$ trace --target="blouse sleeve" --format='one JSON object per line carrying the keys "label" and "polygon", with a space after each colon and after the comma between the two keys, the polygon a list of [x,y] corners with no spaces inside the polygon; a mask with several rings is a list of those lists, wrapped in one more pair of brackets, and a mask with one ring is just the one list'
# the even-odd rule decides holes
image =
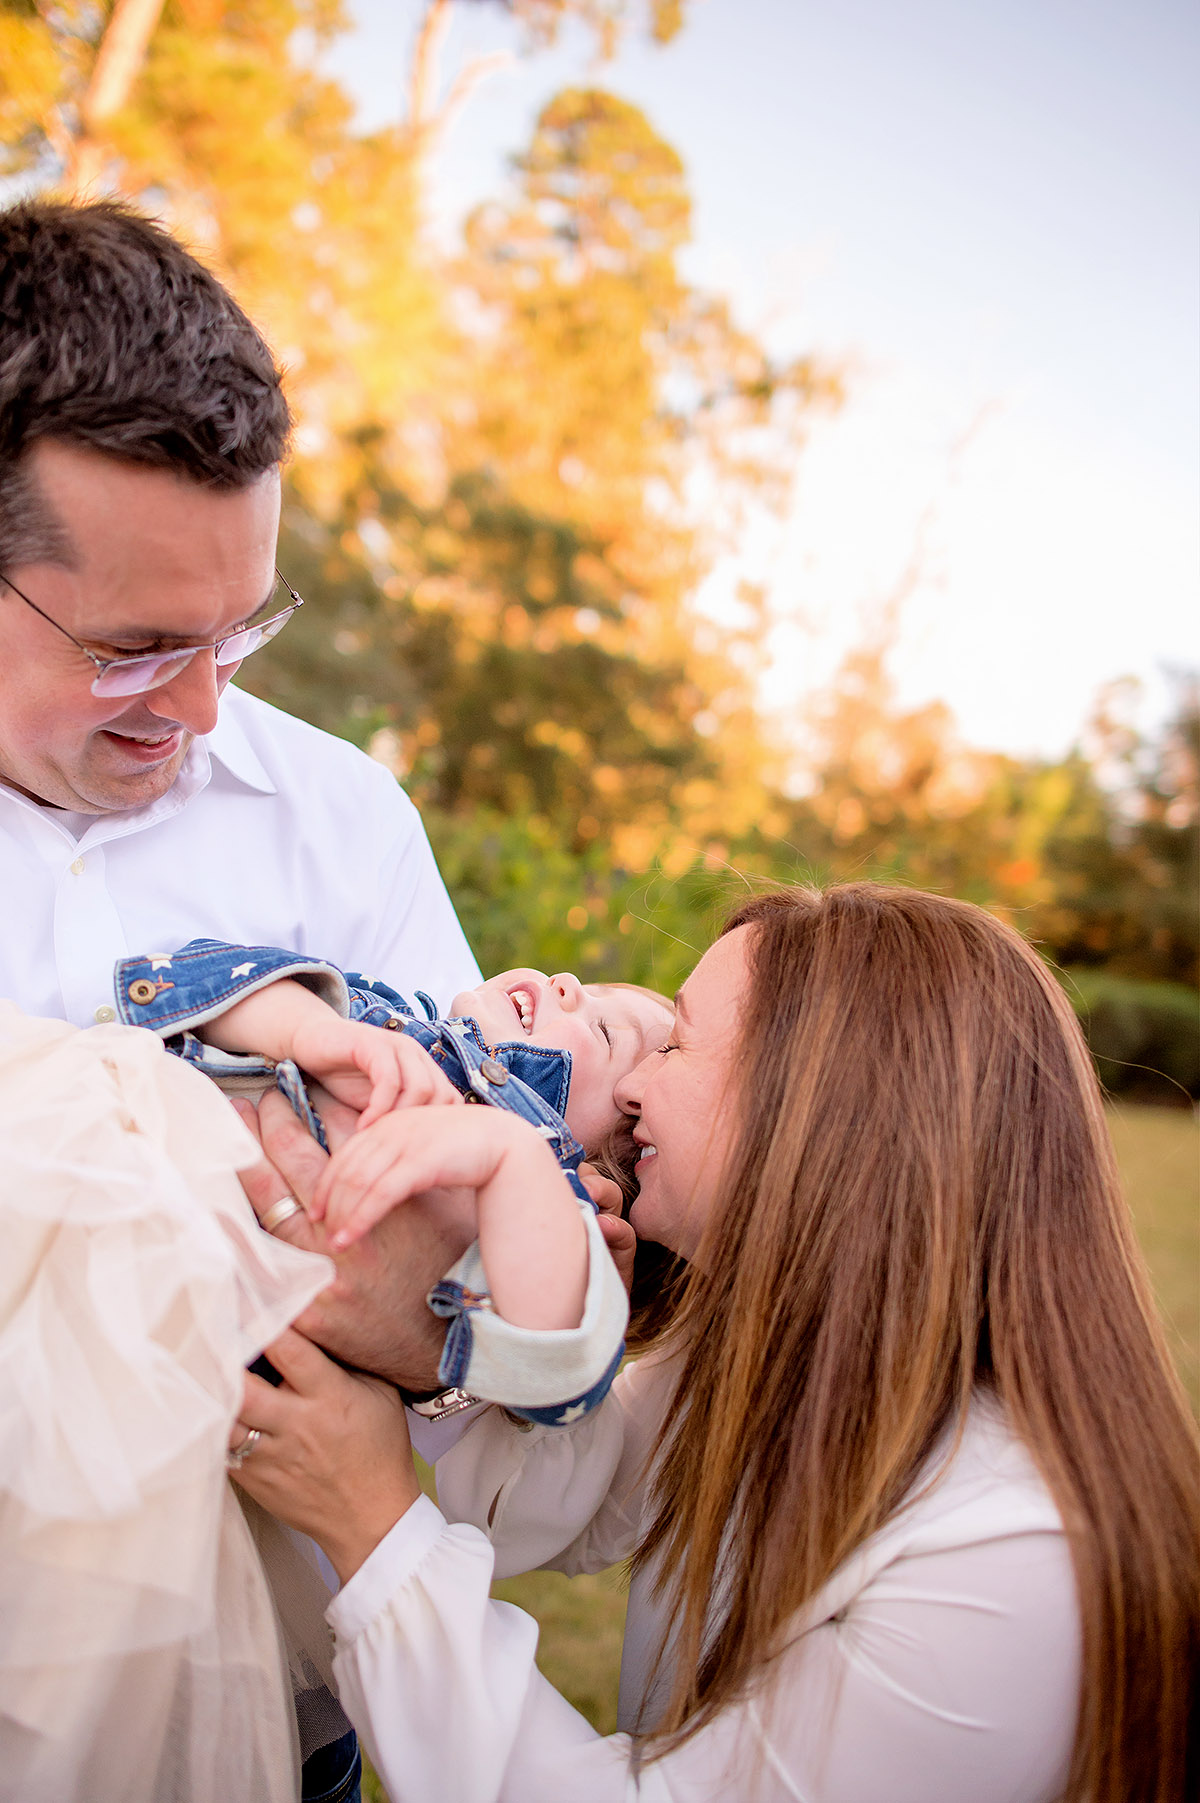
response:
{"label": "blouse sleeve", "polygon": [[667,1363],[647,1357],[624,1368],[604,1401],[587,1418],[567,1427],[516,1426],[501,1410],[488,1410],[435,1462],[439,1504],[450,1521],[473,1524],[487,1535],[495,1553],[495,1575],[502,1578],[544,1566],[575,1574],[603,1570],[629,1556],[643,1531],[644,1471],[672,1385]]}
{"label": "blouse sleeve", "polygon": [[891,1803],[1049,1803],[1065,1782],[1073,1736],[1079,1675],[1079,1631],[1069,1555],[1061,1533],[1017,1533],[898,1558],[883,1567],[836,1613],[795,1636],[755,1691],[674,1751],[634,1772],[628,1735],[598,1736],[535,1669],[537,1624],[512,1605],[489,1601],[491,1547],[476,1527],[448,1523],[424,1498],[395,1527],[330,1606],[339,1693],[395,1803],[579,1803]]}

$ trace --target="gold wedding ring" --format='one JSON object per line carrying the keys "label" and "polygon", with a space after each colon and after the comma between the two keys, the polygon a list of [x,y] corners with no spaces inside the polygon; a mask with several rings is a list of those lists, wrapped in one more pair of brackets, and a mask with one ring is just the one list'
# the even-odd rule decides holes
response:
{"label": "gold wedding ring", "polygon": [[286,1195],[271,1206],[261,1218],[260,1224],[266,1232],[274,1233],[278,1227],[295,1216],[305,1212],[294,1196]]}

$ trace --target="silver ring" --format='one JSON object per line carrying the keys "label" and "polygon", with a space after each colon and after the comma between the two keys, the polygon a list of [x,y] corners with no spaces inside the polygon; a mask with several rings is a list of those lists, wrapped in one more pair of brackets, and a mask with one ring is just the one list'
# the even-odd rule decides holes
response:
{"label": "silver ring", "polygon": [[228,1453],[225,1462],[227,1470],[240,1469],[262,1438],[262,1431],[256,1428],[250,1428],[242,1442]]}
{"label": "silver ring", "polygon": [[267,1232],[272,1233],[281,1225],[304,1211],[295,1197],[289,1194],[285,1196],[272,1205],[261,1218],[260,1224]]}

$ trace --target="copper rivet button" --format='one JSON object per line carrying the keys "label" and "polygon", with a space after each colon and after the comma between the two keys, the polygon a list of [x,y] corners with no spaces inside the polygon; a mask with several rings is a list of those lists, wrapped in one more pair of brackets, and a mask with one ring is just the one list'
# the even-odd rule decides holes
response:
{"label": "copper rivet button", "polygon": [[[130,1000],[140,1006],[148,1005],[153,1002],[158,992],[156,985],[148,979],[142,978],[130,983],[128,992]],[[112,1013],[110,1009],[108,1018],[112,1018]]]}
{"label": "copper rivet button", "polygon": [[85,868],[85,860],[81,857],[77,857],[70,865],[70,870],[72,874],[78,875],[82,874]]}
{"label": "copper rivet button", "polygon": [[506,1067],[496,1059],[488,1058],[480,1064],[480,1072],[492,1085],[501,1086],[509,1081],[509,1073]]}
{"label": "copper rivet button", "polygon": [[111,1006],[101,1005],[94,1010],[94,1021],[99,1024],[106,1024],[116,1020],[115,1011]]}

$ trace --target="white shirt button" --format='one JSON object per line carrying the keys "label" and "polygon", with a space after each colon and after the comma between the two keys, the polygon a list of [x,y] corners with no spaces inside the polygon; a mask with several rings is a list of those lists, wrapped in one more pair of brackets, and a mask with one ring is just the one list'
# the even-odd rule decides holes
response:
{"label": "white shirt button", "polygon": [[85,860],[81,857],[77,857],[69,866],[71,873],[77,875],[82,874],[85,868]]}
{"label": "white shirt button", "polygon": [[114,1008],[108,1005],[101,1005],[94,1010],[94,1021],[99,1024],[104,1024],[114,1021],[116,1017]]}

